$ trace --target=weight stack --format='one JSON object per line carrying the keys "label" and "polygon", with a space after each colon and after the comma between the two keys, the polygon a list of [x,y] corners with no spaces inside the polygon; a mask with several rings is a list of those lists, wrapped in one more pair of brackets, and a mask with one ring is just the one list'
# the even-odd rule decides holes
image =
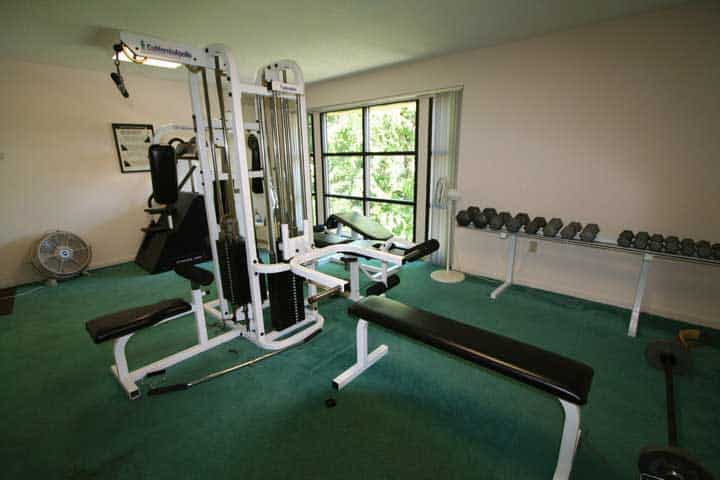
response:
{"label": "weight stack", "polygon": [[239,238],[237,239],[221,239],[216,242],[217,248],[221,279],[225,299],[235,306],[245,305],[251,302],[251,297],[249,281],[247,260],[244,239]]}
{"label": "weight stack", "polygon": [[270,299],[270,307],[272,326],[274,330],[283,330],[298,322],[305,320],[304,296],[304,279],[288,271],[270,274],[267,274],[269,283]]}

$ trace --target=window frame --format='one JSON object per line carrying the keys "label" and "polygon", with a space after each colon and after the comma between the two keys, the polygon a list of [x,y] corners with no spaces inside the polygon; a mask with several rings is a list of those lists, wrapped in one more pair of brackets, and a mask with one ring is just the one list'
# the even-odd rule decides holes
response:
{"label": "window frame", "polygon": [[308,170],[308,175],[311,175],[311,189],[310,193],[312,206],[315,212],[315,221],[318,222],[320,218],[319,214],[317,186],[318,182],[317,167],[315,159],[315,154],[317,146],[315,143],[315,133],[314,114],[311,112],[307,112],[307,123],[309,127],[308,137],[309,137],[308,146],[312,141],[312,148],[308,148],[308,163],[313,166]]}
{"label": "window frame", "polygon": [[[413,207],[412,227],[412,242],[416,241],[417,231],[418,172],[419,154],[419,113],[420,107],[419,98],[404,100],[398,100],[327,111],[320,113],[320,132],[321,178],[323,189],[323,203],[326,216],[329,209],[328,199],[335,198],[354,200],[362,202],[364,215],[368,215],[370,203],[383,203],[408,206]],[[415,127],[414,150],[410,151],[394,151],[374,152],[369,150],[370,138],[369,112],[371,108],[404,103],[415,103]],[[379,157],[382,156],[414,156],[413,189],[413,200],[384,199],[369,196],[369,157]],[[326,152],[327,147],[326,130],[326,115],[362,109],[362,150],[358,152],[340,152],[330,153]],[[362,157],[363,191],[362,196],[338,194],[329,193],[327,157],[344,157]]]}

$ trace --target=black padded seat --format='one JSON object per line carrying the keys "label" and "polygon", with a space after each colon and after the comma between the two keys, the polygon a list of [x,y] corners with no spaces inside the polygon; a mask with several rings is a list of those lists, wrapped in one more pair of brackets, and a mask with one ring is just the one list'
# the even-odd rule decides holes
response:
{"label": "black padded seat", "polygon": [[415,308],[385,297],[371,296],[353,304],[348,310],[350,314],[392,330],[510,377],[551,394],[559,398],[578,405],[584,405],[587,401],[594,369],[584,364],[528,344]]}
{"label": "black padded seat", "polygon": [[336,245],[349,243],[353,241],[353,239],[349,237],[333,234],[322,232],[314,232],[314,242],[316,247],[320,248],[332,245]]}
{"label": "black padded seat", "polygon": [[163,320],[192,310],[191,304],[183,300],[177,298],[159,302],[154,304],[125,310],[93,319],[86,323],[86,328],[95,343],[99,343],[124,336],[146,327],[152,326]]}

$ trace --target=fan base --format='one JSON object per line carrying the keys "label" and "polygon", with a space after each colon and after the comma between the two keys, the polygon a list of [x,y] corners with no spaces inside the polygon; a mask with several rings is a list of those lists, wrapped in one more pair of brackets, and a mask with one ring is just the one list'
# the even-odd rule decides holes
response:
{"label": "fan base", "polygon": [[465,279],[465,275],[461,272],[454,271],[450,270],[436,270],[431,273],[431,278],[437,282],[446,283],[457,283],[461,282]]}

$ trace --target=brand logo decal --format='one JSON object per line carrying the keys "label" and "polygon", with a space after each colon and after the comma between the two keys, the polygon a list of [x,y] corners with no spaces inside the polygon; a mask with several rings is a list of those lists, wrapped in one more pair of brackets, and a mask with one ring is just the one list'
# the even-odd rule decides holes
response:
{"label": "brand logo decal", "polygon": [[159,45],[155,45],[145,41],[141,39],[140,43],[143,50],[167,56],[174,57],[181,59],[192,58],[192,54],[188,51],[175,48],[164,47]]}

